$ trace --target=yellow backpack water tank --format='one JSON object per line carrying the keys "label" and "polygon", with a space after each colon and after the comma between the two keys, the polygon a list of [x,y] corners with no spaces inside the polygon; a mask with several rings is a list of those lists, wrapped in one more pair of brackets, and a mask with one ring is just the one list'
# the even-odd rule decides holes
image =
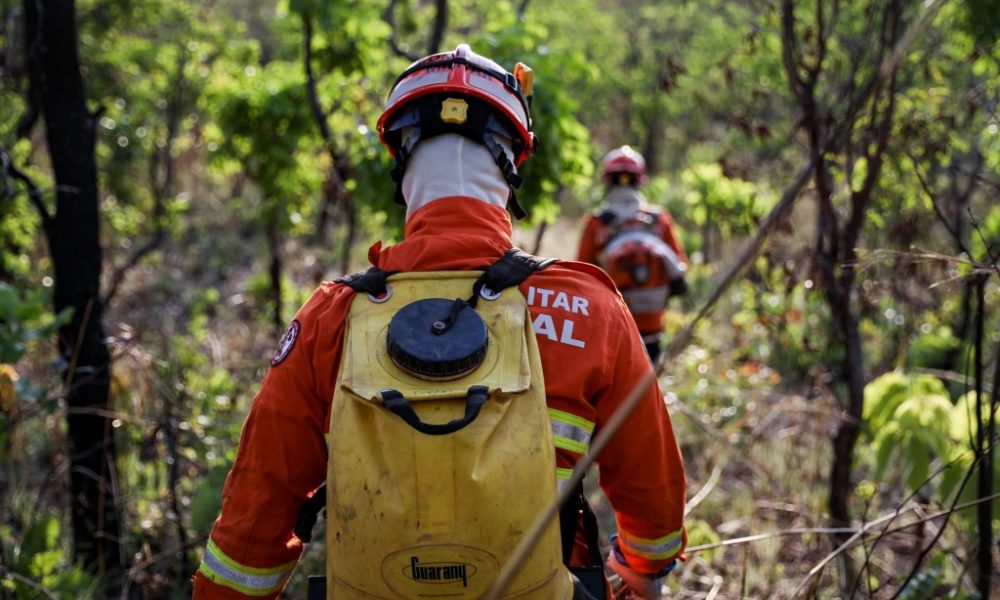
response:
{"label": "yellow backpack water tank", "polygon": [[[358,293],[349,313],[340,373],[332,404],[327,506],[327,599],[435,599],[472,600],[483,596],[543,507],[556,496],[555,458],[539,354],[526,303],[515,286],[498,295],[484,291],[475,309],[486,326],[487,348],[479,366],[465,375],[432,381],[399,367],[390,356],[387,340],[390,322],[400,310],[424,298],[468,298],[479,272],[399,273],[388,278],[390,293],[380,299]],[[572,597],[572,580],[562,561],[558,523],[553,522],[502,596],[510,599],[567,600]],[[475,418],[455,432],[439,435],[423,434],[382,404],[404,398],[421,423],[436,425],[463,420],[472,388],[489,394]]]}

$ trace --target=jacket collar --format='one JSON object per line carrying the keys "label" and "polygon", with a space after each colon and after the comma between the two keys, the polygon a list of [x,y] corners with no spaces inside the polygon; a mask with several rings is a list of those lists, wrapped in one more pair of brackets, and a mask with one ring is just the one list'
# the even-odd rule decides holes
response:
{"label": "jacket collar", "polygon": [[406,224],[403,242],[383,248],[380,240],[369,249],[369,259],[372,265],[386,271],[468,270],[485,267],[494,262],[513,246],[511,221],[506,209],[469,197],[454,196],[435,200],[419,209]]}

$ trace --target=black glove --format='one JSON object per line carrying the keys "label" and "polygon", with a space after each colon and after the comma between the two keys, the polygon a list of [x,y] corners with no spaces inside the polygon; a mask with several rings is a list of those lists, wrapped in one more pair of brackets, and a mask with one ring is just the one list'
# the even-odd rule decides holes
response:
{"label": "black glove", "polygon": [[670,297],[686,295],[688,287],[686,280],[683,276],[679,276],[670,281]]}

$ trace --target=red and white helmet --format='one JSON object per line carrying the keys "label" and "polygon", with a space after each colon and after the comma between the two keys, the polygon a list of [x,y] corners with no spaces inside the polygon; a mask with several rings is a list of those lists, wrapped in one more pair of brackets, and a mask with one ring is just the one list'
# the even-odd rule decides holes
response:
{"label": "red and white helmet", "polygon": [[646,164],[642,155],[626,144],[607,153],[602,160],[603,179],[613,182],[617,182],[618,176],[623,175],[629,176],[633,181],[641,183],[646,181]]}
{"label": "red and white helmet", "polygon": [[[399,150],[399,131],[410,123],[399,123],[400,119],[407,117],[407,110],[415,101],[430,95],[440,94],[474,98],[483,101],[497,110],[508,122],[514,154],[514,162],[517,167],[531,155],[535,145],[529,109],[533,75],[530,68],[518,62],[513,75],[495,62],[473,52],[467,44],[461,44],[454,51],[435,54],[416,61],[399,76],[391,89],[385,110],[376,124],[380,139],[394,158]],[[460,105],[455,111],[465,110]]]}

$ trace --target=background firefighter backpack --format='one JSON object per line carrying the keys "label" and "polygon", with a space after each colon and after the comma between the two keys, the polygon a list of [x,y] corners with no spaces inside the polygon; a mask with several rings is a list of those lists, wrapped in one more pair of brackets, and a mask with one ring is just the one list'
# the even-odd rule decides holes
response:
{"label": "background firefighter backpack", "polygon": [[640,210],[637,217],[614,228],[602,254],[602,266],[616,284],[631,312],[634,316],[659,314],[664,309],[671,294],[677,295],[683,292],[685,268],[676,253],[659,235],[656,214]]}

